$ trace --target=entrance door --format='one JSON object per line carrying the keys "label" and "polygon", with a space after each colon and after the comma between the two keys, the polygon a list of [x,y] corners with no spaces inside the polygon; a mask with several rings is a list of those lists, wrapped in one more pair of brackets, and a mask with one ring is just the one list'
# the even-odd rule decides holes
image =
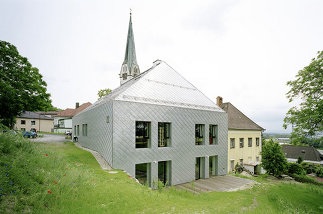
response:
{"label": "entrance door", "polygon": [[209,177],[214,176],[216,176],[218,172],[218,160],[217,156],[210,156],[209,159]]}
{"label": "entrance door", "polygon": [[159,161],[158,164],[158,180],[162,182],[165,185],[171,185],[171,161]]}
{"label": "entrance door", "polygon": [[196,158],[195,171],[195,179],[197,180],[201,178],[201,158],[199,157]]}
{"label": "entrance door", "polygon": [[196,157],[195,170],[195,179],[197,180],[203,178],[205,178],[204,172],[205,158],[203,157]]}
{"label": "entrance door", "polygon": [[158,179],[165,185],[167,181],[167,162],[165,161],[161,161],[159,162],[158,163]]}

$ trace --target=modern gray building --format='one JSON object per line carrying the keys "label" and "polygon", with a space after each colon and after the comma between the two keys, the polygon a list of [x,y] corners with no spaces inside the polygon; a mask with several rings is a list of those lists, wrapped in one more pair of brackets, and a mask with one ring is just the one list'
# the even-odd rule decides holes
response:
{"label": "modern gray building", "polygon": [[121,86],[80,113],[73,117],[73,132],[78,138],[79,143],[83,146],[99,152],[113,168],[124,170],[141,182],[150,185],[159,180],[168,185],[175,185],[210,176],[223,175],[227,173],[227,160],[228,148],[227,143],[228,121],[226,113],[166,63],[160,60],[156,60],[151,68],[141,73],[137,64],[131,18],[130,17],[125,58],[121,68],[120,77]]}

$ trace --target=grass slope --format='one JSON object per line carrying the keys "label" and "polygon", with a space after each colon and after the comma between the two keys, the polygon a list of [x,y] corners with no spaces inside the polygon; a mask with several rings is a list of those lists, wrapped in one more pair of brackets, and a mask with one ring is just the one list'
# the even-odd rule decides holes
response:
{"label": "grass slope", "polygon": [[235,192],[214,192],[197,195],[172,188],[167,188],[160,191],[154,191],[137,183],[130,177],[121,171],[116,174],[110,174],[100,168],[93,156],[88,152],[77,148],[71,143],[34,144],[15,136],[0,134],[0,195],[0,213],[21,213],[25,212],[40,213],[244,213],[323,213],[323,191],[322,187],[306,184],[271,183],[260,177],[261,185],[257,185],[253,189]]}

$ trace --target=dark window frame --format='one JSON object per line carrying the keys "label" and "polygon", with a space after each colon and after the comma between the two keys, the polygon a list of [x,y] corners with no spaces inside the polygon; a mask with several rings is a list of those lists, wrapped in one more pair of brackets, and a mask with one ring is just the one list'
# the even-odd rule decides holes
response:
{"label": "dark window frame", "polygon": [[195,145],[204,145],[205,143],[205,124],[195,124]]}
{"label": "dark window frame", "polygon": [[260,138],[258,136],[256,139],[256,146],[260,146]]}
{"label": "dark window frame", "polygon": [[[150,148],[151,146],[151,122],[149,121],[136,121],[135,124],[135,148]],[[144,127],[141,127],[142,126]]]}
{"label": "dark window frame", "polygon": [[239,138],[239,144],[240,148],[244,148],[244,138]]}
{"label": "dark window frame", "polygon": [[162,148],[165,147],[170,147],[171,145],[171,123],[167,122],[158,122],[158,147]]}
{"label": "dark window frame", "polygon": [[34,120],[32,120],[31,123],[31,125],[36,125],[36,121]]}
{"label": "dark window frame", "polygon": [[248,147],[252,147],[252,138],[248,138]]}
{"label": "dark window frame", "polygon": [[[230,138],[230,149],[235,148],[235,138]],[[232,142],[232,140],[233,140],[233,141]]]}
{"label": "dark window frame", "polygon": [[209,127],[209,145],[217,145],[218,143],[218,125],[216,125],[210,124]]}
{"label": "dark window frame", "polygon": [[26,120],[21,120],[21,125],[26,125]]}

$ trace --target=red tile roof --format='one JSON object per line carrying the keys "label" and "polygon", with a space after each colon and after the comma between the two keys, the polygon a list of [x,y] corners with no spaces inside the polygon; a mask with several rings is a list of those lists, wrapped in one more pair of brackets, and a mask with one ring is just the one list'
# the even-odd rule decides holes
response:
{"label": "red tile roof", "polygon": [[93,105],[89,102],[85,103],[81,105],[76,109],[68,108],[60,112],[55,116],[59,117],[72,117],[78,113],[82,111],[91,105]]}

